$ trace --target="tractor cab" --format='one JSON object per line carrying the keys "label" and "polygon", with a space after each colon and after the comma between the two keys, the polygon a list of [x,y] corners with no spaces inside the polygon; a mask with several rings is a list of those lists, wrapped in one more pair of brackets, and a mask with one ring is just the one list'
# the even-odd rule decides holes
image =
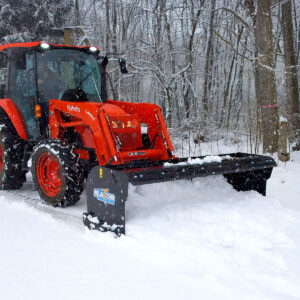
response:
{"label": "tractor cab", "polygon": [[[1,60],[7,64],[7,79],[6,83],[1,85],[0,90],[2,94],[0,98],[10,98],[15,105],[20,115],[26,130],[29,140],[36,140],[43,135],[49,119],[49,100],[54,99],[68,101],[105,102],[107,97],[105,83],[105,64],[101,64],[98,47],[82,47],[55,45],[42,42],[32,42],[34,43],[11,44],[0,46]],[[41,118],[36,117],[36,108],[40,108],[41,112]]]}

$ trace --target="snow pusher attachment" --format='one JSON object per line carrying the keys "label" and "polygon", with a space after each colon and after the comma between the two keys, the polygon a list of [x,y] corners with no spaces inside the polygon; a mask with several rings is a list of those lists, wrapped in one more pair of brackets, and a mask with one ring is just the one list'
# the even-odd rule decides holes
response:
{"label": "snow pusher attachment", "polygon": [[121,165],[105,167],[97,166],[93,167],[88,177],[86,186],[87,204],[87,212],[83,216],[83,221],[86,226],[91,229],[103,231],[110,231],[114,232],[118,235],[125,234],[125,205],[128,195],[128,184],[130,183],[135,186],[154,183],[202,177],[213,175],[223,175],[236,191],[243,191],[254,190],[265,196],[266,192],[266,184],[271,175],[273,167],[277,165],[272,158],[266,156],[245,154],[246,153],[234,153],[217,156],[204,156],[200,157],[172,159],[167,161],[145,162],[138,162],[125,165]]}

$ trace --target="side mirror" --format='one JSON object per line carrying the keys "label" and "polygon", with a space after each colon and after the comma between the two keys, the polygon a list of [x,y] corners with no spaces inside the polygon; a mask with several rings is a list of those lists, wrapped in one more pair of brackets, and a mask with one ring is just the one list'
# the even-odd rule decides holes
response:
{"label": "side mirror", "polygon": [[120,68],[122,74],[127,74],[128,72],[126,65],[126,60],[123,58],[119,58],[119,62]]}
{"label": "side mirror", "polygon": [[108,58],[106,55],[105,57],[101,57],[102,61],[101,59],[101,64],[104,69],[105,69],[108,63]]}
{"label": "side mirror", "polygon": [[[107,53],[105,57],[104,56],[100,56],[100,62],[101,66],[105,69],[108,63],[108,59],[109,59],[108,55],[111,55],[111,57],[116,58],[116,56],[119,56],[122,54],[114,53]],[[128,72],[126,65],[126,60],[123,58],[121,58],[119,57],[118,60],[120,68],[121,73],[123,74],[127,74]]]}

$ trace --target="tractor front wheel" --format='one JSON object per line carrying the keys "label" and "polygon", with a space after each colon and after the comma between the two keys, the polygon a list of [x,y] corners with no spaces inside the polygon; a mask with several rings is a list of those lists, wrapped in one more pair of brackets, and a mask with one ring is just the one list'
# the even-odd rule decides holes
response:
{"label": "tractor front wheel", "polygon": [[35,186],[41,197],[44,201],[53,206],[60,206],[64,207],[74,205],[80,198],[83,188],[83,180],[84,178],[82,169],[78,163],[78,157],[68,145],[64,145],[61,141],[55,140],[51,141],[41,141],[34,149],[31,160],[31,170]]}

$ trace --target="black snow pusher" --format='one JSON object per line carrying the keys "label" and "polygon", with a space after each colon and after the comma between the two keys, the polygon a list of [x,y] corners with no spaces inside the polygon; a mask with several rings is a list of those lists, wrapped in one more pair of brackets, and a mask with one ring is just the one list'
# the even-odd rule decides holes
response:
{"label": "black snow pusher", "polygon": [[118,235],[125,234],[125,206],[128,195],[128,187],[129,183],[135,186],[154,183],[179,180],[184,179],[191,179],[199,177],[204,177],[212,175],[223,175],[236,191],[246,191],[253,190],[263,195],[266,195],[266,184],[271,175],[273,167],[277,166],[273,158],[267,156],[244,154],[246,153],[233,153],[216,156],[203,156],[199,157],[174,159],[165,161],[148,162],[135,162],[125,165],[120,165],[107,167],[95,166],[89,174],[86,185],[87,205],[87,212],[83,216],[83,223],[90,229],[102,231],[110,231],[114,232]]}

